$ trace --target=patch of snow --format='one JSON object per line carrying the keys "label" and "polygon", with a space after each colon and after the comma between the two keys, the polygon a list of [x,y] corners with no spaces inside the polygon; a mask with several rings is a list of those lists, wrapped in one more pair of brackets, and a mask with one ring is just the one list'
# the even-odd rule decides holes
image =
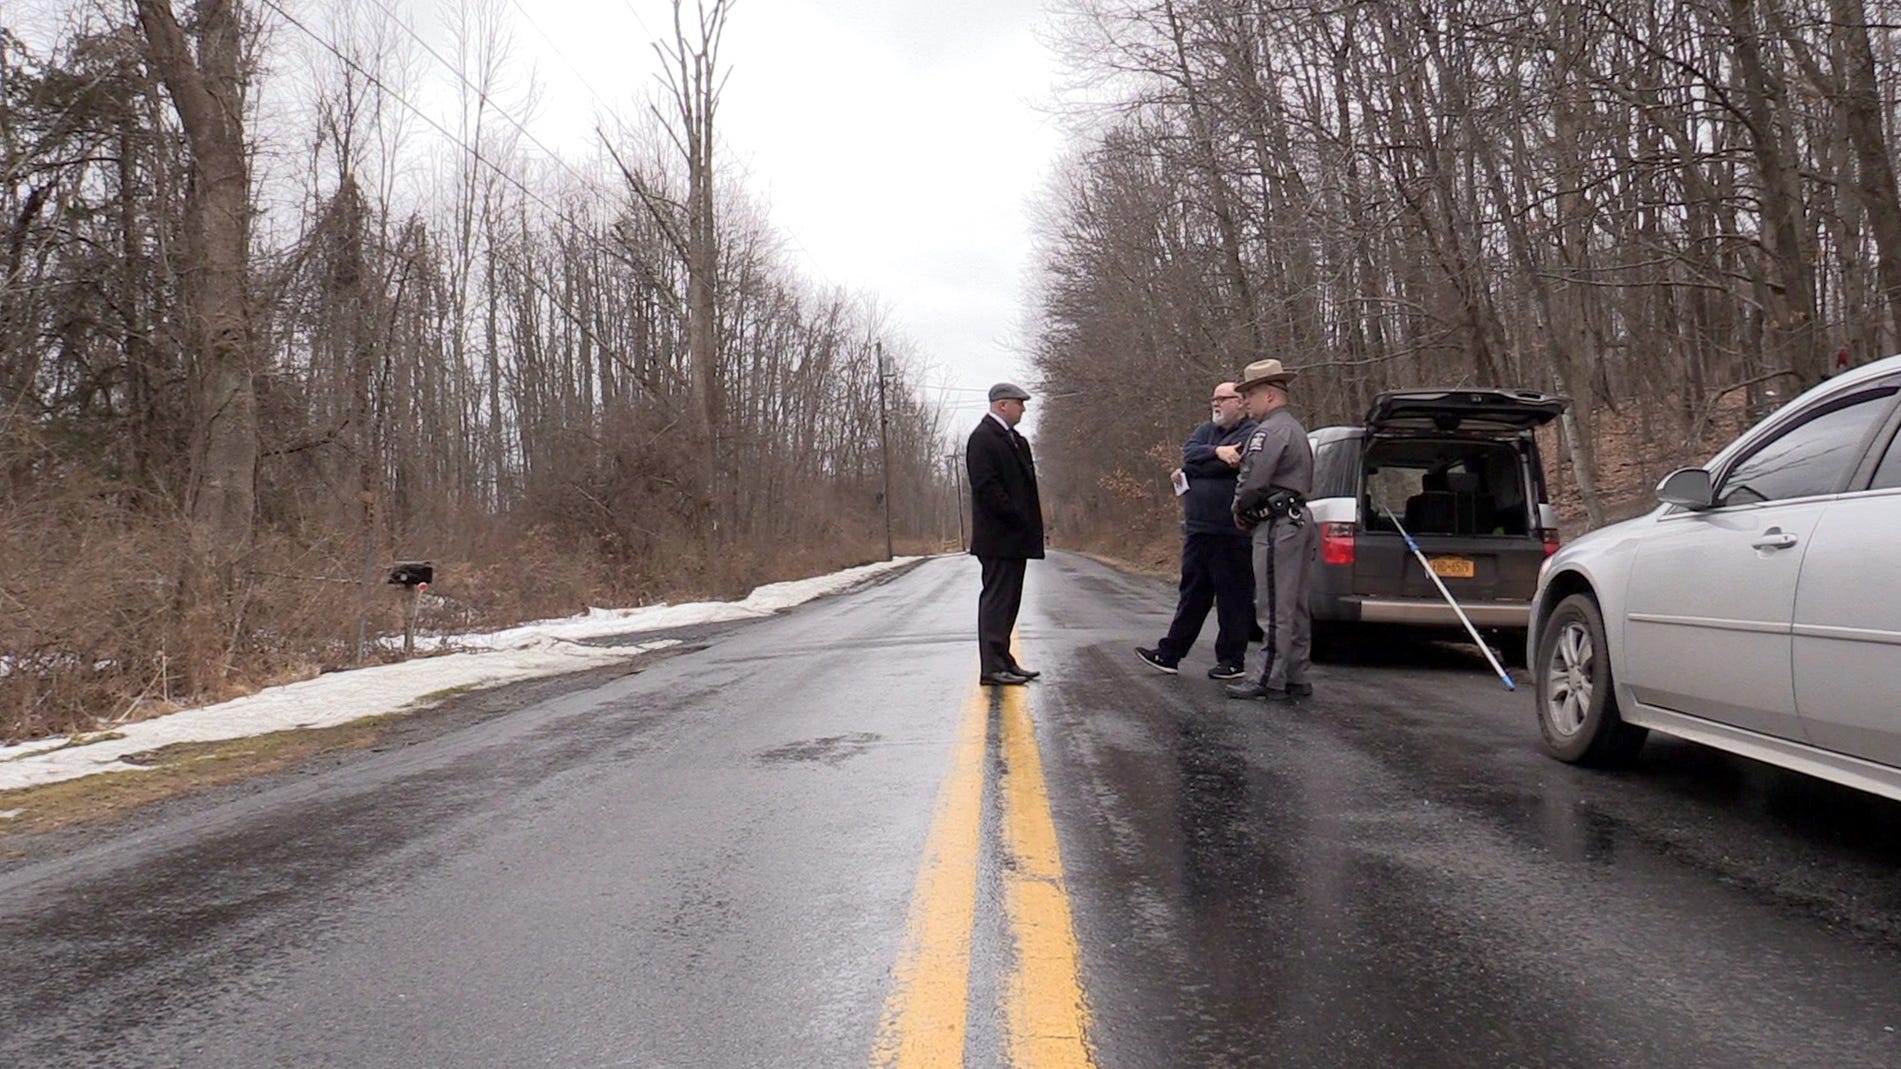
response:
{"label": "patch of snow", "polygon": [[518,680],[597,667],[679,644],[674,638],[607,647],[583,644],[583,640],[765,616],[850,587],[918,560],[910,557],[848,569],[829,575],[763,586],[741,601],[649,606],[631,609],[591,609],[575,618],[541,621],[487,634],[435,637],[426,648],[455,647],[462,652],[335,673],[268,689],[246,697],[113,728],[123,738],[46,738],[0,748],[0,791],[46,784],[95,773],[137,771],[140,767],[121,758],[175,743],[218,741],[276,731],[337,725],[365,717],[398,712],[421,699],[450,689],[480,689]]}
{"label": "patch of snow", "polygon": [[666,603],[627,609],[590,608],[581,615],[564,619],[536,621],[499,632],[418,637],[417,648],[499,649],[547,639],[581,641],[644,632],[764,617],[826,595],[835,593],[920,559],[915,557],[901,557],[889,562],[879,562],[821,576],[766,585],[755,589],[746,599],[729,602],[708,602],[671,605]]}

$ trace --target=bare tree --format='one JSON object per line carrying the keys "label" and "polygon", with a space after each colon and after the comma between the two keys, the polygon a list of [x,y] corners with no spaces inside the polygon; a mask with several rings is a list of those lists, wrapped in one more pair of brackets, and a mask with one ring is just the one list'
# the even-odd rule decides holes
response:
{"label": "bare tree", "polygon": [[221,652],[239,576],[236,568],[250,550],[253,532],[258,441],[249,263],[251,192],[244,98],[250,75],[244,60],[246,30],[243,8],[234,0],[197,0],[189,37],[168,0],[136,0],[135,8],[149,46],[151,61],[164,83],[186,133],[190,151],[183,248],[176,251],[185,304],[193,402],[189,510],[194,543],[186,557],[183,607],[189,620],[187,668],[204,684],[223,676],[226,668]]}

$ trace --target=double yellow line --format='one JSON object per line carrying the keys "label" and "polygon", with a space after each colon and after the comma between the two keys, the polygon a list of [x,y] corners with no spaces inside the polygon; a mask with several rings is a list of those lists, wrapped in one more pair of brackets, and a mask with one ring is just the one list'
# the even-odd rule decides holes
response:
{"label": "double yellow line", "polygon": [[886,1005],[872,1061],[878,1069],[963,1066],[969,1017],[971,950],[976,925],[986,751],[993,708],[1004,774],[999,778],[1003,904],[1014,945],[1011,972],[1003,984],[1008,1057],[1017,1069],[1093,1069],[1087,1004],[1080,973],[1080,954],[1027,693],[1024,687],[980,688],[965,705],[948,773],[941,788],[911,908],[906,943]]}

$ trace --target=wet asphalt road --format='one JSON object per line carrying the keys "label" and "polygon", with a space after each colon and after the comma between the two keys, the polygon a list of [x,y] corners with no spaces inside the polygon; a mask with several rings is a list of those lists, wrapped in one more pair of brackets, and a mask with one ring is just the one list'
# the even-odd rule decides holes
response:
{"label": "wet asphalt road", "polygon": [[[906,949],[924,859],[965,716],[988,717],[965,1014],[969,1065],[1007,1064],[1015,1040],[1011,967],[1024,944],[1000,903],[1019,860],[996,800],[999,782],[1023,780],[1002,751],[999,706],[973,701],[975,562],[943,558],[874,588],[703,637],[706,646],[627,676],[535,691],[506,714],[464,721],[316,774],[284,776],[77,837],[0,868],[0,1066],[862,1066],[871,1064]],[[1027,689],[1088,1012],[1087,1062],[1106,1066],[1894,1066],[1901,1050],[1901,806],[1658,738],[1633,770],[1607,775],[1560,766],[1537,753],[1528,694],[1505,694],[1475,655],[1432,643],[1394,644],[1317,670],[1318,697],[1294,709],[1223,701],[1203,646],[1178,678],[1152,673],[1128,652],[1160,634],[1173,603],[1170,587],[1064,554],[1032,568],[1019,652],[1046,677]]]}

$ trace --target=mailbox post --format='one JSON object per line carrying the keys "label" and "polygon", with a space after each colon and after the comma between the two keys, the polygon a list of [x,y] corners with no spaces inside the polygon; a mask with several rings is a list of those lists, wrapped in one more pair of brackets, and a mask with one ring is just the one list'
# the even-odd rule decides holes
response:
{"label": "mailbox post", "polygon": [[403,656],[405,660],[412,656],[414,651],[414,636],[419,594],[427,590],[433,579],[433,567],[429,561],[408,561],[395,563],[386,582],[403,588],[404,650]]}

